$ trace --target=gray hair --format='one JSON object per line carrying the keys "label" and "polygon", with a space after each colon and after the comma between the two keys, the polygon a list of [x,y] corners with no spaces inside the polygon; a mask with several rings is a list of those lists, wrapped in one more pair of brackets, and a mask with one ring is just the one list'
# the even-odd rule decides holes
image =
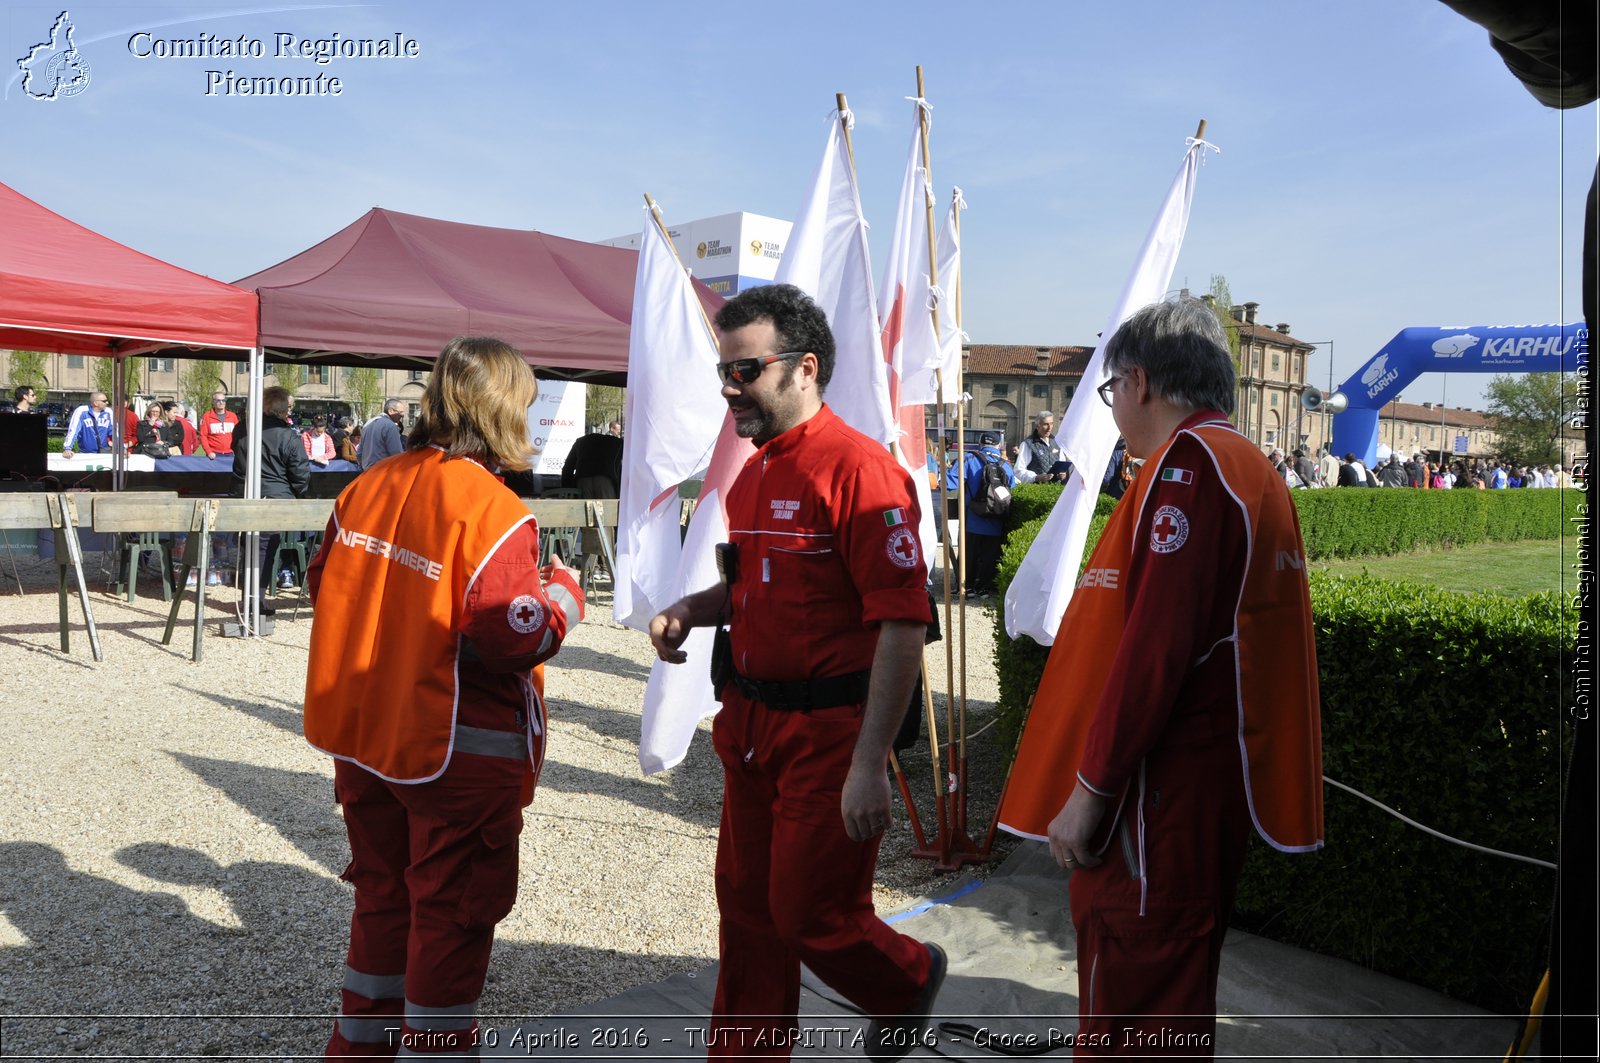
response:
{"label": "gray hair", "polygon": [[402,410],[403,404],[401,400],[397,399],[387,399],[384,404],[383,409],[386,414],[390,412],[396,412]]}
{"label": "gray hair", "polygon": [[1102,363],[1112,375],[1136,367],[1147,373],[1152,394],[1168,402],[1193,409],[1209,408],[1232,414],[1235,408],[1236,374],[1232,356],[1218,318],[1208,305],[1198,299],[1184,296],[1147,305],[1125,321],[1105,344]]}
{"label": "gray hair", "polygon": [[1035,414],[1033,419],[1036,424],[1047,419],[1054,420],[1054,415],[1051,411],[1045,410],[1041,410]]}

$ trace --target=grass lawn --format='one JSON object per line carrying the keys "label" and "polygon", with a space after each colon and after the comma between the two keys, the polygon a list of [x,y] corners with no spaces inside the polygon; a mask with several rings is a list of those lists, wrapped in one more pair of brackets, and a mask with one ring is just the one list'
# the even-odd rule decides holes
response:
{"label": "grass lawn", "polygon": [[1507,543],[1491,543],[1397,555],[1312,562],[1311,569],[1337,574],[1358,574],[1365,572],[1384,579],[1434,585],[1441,589],[1457,593],[1487,591],[1513,598],[1551,590],[1571,594],[1576,591],[1578,539],[1574,534],[1562,540],[1542,540]]}

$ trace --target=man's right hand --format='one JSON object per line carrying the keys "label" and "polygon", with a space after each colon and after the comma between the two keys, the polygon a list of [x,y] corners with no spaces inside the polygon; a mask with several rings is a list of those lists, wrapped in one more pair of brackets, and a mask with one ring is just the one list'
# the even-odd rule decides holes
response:
{"label": "man's right hand", "polygon": [[661,660],[673,664],[685,663],[688,655],[680,648],[693,626],[689,612],[681,599],[651,619],[649,631],[652,644]]}

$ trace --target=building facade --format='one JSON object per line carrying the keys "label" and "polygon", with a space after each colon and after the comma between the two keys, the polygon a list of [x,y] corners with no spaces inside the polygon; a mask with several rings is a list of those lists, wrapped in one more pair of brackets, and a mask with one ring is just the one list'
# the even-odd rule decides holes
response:
{"label": "building facade", "polygon": [[[350,391],[344,368],[334,366],[273,364],[269,362],[267,383],[291,386],[298,404],[350,404]],[[47,402],[61,403],[69,408],[86,402],[94,387],[94,359],[88,355],[46,354]],[[141,359],[143,370],[137,395],[145,399],[182,399],[181,382],[187,359],[149,357]],[[394,398],[407,404],[408,421],[413,421],[420,408],[420,397],[428,379],[429,371],[384,369],[377,407],[367,413],[375,416],[385,399]],[[243,399],[248,387],[248,364],[242,360],[219,362],[220,372],[216,381],[231,398]],[[11,351],[0,350],[0,378],[6,398],[11,390]]]}
{"label": "building facade", "polygon": [[1287,322],[1270,326],[1257,322],[1259,303],[1249,302],[1230,308],[1232,324],[1239,338],[1236,407],[1233,420],[1238,429],[1265,451],[1278,447],[1287,452],[1303,444],[1315,448],[1331,438],[1331,422],[1326,414],[1306,414],[1301,405],[1301,395],[1309,381],[1309,361],[1317,346],[1294,337]]}
{"label": "building facade", "polygon": [[1076,393],[1094,348],[1082,347],[1038,347],[1022,345],[972,344],[963,348],[965,390],[972,397],[966,413],[967,428],[1001,432],[1006,445],[1018,443],[1031,431],[1030,422],[1038,412],[1048,410],[1058,419]]}

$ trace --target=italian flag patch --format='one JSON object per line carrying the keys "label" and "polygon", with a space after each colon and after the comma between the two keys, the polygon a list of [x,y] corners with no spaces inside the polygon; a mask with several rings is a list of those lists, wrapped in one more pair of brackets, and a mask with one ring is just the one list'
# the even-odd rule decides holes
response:
{"label": "italian flag patch", "polygon": [[1162,481],[1189,484],[1193,483],[1193,474],[1190,470],[1174,467],[1163,468],[1160,478]]}
{"label": "italian flag patch", "polygon": [[896,508],[883,512],[883,518],[887,527],[894,527],[900,525],[905,524],[907,519],[904,508]]}

